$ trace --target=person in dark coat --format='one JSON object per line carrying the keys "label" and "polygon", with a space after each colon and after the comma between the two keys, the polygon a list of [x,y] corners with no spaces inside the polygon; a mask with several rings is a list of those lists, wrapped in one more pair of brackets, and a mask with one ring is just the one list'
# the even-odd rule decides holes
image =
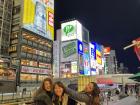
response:
{"label": "person in dark coat", "polygon": [[37,105],[53,105],[52,102],[52,95],[53,97],[52,90],[52,80],[49,78],[45,78],[47,79],[44,79],[40,87],[36,92],[33,99],[34,100],[34,104]]}
{"label": "person in dark coat", "polygon": [[87,86],[86,84],[84,91],[80,92],[75,91],[67,87],[65,87],[65,90],[68,95],[74,99],[80,102],[83,102],[87,105],[100,105],[100,97],[99,99],[100,89],[99,88],[95,82],[90,82]]}
{"label": "person in dark coat", "polygon": [[53,105],[75,105],[76,103],[77,102],[73,100],[65,93],[65,89],[64,86],[62,82],[59,81],[54,84],[53,92],[54,90],[54,95],[52,101],[53,99]]}

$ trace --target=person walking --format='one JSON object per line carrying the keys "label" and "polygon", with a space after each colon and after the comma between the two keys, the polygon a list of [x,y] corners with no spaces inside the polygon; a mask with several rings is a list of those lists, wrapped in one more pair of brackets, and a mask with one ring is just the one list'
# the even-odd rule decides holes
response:
{"label": "person walking", "polygon": [[53,103],[53,105],[75,105],[76,103],[74,100],[70,99],[66,93],[65,94],[65,89],[63,83],[58,81],[58,83],[57,81],[54,85],[53,92],[54,90],[54,95],[52,99]]}
{"label": "person walking", "polygon": [[34,100],[34,105],[53,105],[52,102],[52,95],[53,97],[52,90],[52,86],[53,84],[51,79],[49,78],[45,78],[42,83],[39,89],[35,92],[33,100]]}
{"label": "person walking", "polygon": [[100,90],[96,83],[94,82],[90,82],[90,83],[86,85],[84,91],[80,92],[75,91],[67,87],[65,87],[65,90],[68,95],[74,99],[80,102],[84,102],[81,104],[85,103],[85,105],[100,105],[100,97],[99,99]]}

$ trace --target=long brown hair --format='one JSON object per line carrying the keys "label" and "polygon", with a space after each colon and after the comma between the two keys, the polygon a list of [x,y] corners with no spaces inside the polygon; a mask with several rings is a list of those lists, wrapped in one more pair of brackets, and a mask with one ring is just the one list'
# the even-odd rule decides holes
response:
{"label": "long brown hair", "polygon": [[100,100],[99,93],[100,95],[100,90],[98,86],[95,82],[90,82],[92,83],[94,88],[92,92],[92,100],[91,100],[93,105],[100,105]]}
{"label": "long brown hair", "polygon": [[44,84],[47,80],[51,85],[51,87],[53,83],[51,78],[45,78],[42,82],[38,90],[35,92],[34,97],[35,97],[42,93],[46,91],[44,87]]}

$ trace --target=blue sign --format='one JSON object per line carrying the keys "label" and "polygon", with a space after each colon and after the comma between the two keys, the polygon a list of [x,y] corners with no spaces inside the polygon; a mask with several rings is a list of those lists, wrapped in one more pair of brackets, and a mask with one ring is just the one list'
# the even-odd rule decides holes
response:
{"label": "blue sign", "polygon": [[96,44],[94,43],[90,43],[90,58],[95,60],[96,58]]}
{"label": "blue sign", "polygon": [[83,54],[83,43],[82,42],[78,40],[78,54],[82,54],[81,55]]}

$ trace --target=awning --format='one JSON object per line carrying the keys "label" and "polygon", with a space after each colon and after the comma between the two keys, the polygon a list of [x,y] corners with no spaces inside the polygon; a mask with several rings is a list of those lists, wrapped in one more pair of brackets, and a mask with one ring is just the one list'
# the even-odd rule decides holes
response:
{"label": "awning", "polygon": [[134,75],[130,77],[129,78],[129,79],[140,80],[140,72],[138,73],[137,73]]}
{"label": "awning", "polygon": [[97,84],[113,84],[113,83],[112,79],[108,78],[97,78]]}

